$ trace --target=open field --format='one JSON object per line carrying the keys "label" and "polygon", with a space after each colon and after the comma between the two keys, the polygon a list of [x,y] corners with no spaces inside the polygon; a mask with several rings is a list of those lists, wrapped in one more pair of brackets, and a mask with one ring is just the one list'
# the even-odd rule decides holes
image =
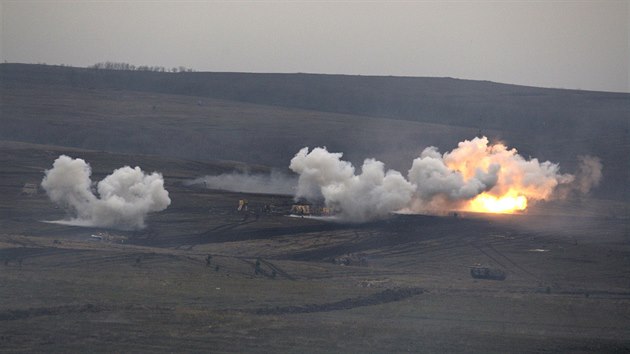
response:
{"label": "open field", "polygon": [[[368,224],[341,224],[255,212],[260,205],[272,203],[281,210],[291,205],[291,197],[223,192],[184,186],[183,180],[245,167],[233,162],[202,162],[146,155],[130,155],[12,142],[0,143],[0,299],[0,352],[118,352],[141,351],[164,352],[485,352],[628,352],[630,348],[630,249],[627,214],[609,211],[628,209],[627,203],[604,200],[584,200],[568,205],[547,205],[529,215],[502,216],[476,215],[449,217],[399,215]],[[126,232],[43,223],[65,216],[42,192],[32,196],[20,195],[24,183],[38,183],[60,153],[86,159],[92,165],[94,181],[125,164],[139,165],[146,171],[161,170],[173,203],[164,211],[150,216],[145,230]],[[476,263],[504,270],[508,277],[503,281],[473,279],[468,268]],[[252,212],[245,214],[235,211],[240,198],[248,198]],[[98,233],[111,237],[111,241],[90,237]]]}

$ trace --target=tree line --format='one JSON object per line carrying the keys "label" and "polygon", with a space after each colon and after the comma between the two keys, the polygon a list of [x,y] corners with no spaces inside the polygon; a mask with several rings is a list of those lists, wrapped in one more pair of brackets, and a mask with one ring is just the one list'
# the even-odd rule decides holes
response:
{"label": "tree line", "polygon": [[121,62],[115,62],[107,61],[105,62],[100,62],[87,67],[90,69],[101,70],[112,70],[135,71],[165,72],[170,72],[174,73],[181,72],[193,72],[194,70],[183,66],[173,67],[169,69],[162,66],[152,66],[144,65],[136,66],[132,64]]}

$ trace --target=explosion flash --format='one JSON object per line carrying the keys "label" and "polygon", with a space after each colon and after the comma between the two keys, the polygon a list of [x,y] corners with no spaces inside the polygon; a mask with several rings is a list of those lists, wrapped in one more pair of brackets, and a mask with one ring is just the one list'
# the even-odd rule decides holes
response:
{"label": "explosion flash", "polygon": [[472,179],[482,171],[487,171],[492,166],[498,166],[496,183],[488,189],[468,200],[464,204],[463,210],[475,212],[496,213],[512,213],[526,210],[529,201],[545,200],[550,198],[557,186],[572,183],[575,179],[574,175],[560,173],[559,165],[548,161],[542,162],[535,158],[527,160],[521,156],[515,148],[510,149],[505,145],[501,143],[490,144],[486,137],[463,141],[458,144],[458,148],[443,155],[444,163],[452,170],[460,172],[466,181]]}
{"label": "explosion flash", "polygon": [[487,193],[482,193],[469,202],[465,208],[466,211],[477,212],[502,213],[512,213],[525,210],[527,207],[527,199],[524,195],[519,195],[514,192],[511,192],[506,195],[500,197],[496,197]]}
{"label": "explosion flash", "polygon": [[392,170],[386,171],[382,162],[367,158],[358,174],[352,164],[341,159],[342,153],[330,153],[325,148],[301,149],[291,161],[290,168],[299,175],[296,197],[312,200],[323,200],[327,206],[340,210],[340,217],[350,221],[364,221],[385,216],[390,213],[400,211],[420,213],[441,214],[455,210],[490,213],[513,213],[526,210],[532,203],[567,195],[571,191],[584,194],[600,182],[602,165],[597,157],[579,157],[580,165],[577,175],[560,173],[559,164],[548,161],[541,162],[535,158],[526,159],[518,154],[517,150],[500,143],[491,144],[486,137],[476,138],[459,143],[457,148],[441,155],[436,147],[428,147],[414,160],[406,178],[399,172]]}

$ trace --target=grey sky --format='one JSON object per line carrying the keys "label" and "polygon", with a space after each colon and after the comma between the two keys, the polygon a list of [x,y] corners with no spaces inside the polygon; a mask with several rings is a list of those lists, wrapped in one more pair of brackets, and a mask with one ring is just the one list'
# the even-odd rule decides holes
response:
{"label": "grey sky", "polygon": [[86,66],[106,60],[170,67],[183,65],[201,71],[296,72],[415,76],[446,76],[539,86],[630,92],[629,68],[630,64],[630,1],[550,1],[379,2],[235,2],[65,1],[2,1],[0,9],[2,22],[0,50],[2,61]]}

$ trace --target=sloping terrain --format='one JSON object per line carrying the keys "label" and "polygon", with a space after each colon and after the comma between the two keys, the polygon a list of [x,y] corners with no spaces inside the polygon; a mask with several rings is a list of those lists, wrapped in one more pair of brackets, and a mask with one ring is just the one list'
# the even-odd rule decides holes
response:
{"label": "sloping terrain", "polygon": [[[0,285],[0,352],[146,351],[279,352],[504,352],[516,349],[521,352],[624,352],[630,350],[630,251],[627,219],[602,216],[541,215],[444,217],[401,215],[367,224],[340,224],[283,215],[291,204],[290,197],[222,192],[185,186],[182,182],[195,176],[238,168],[236,163],[197,162],[156,156],[115,154],[52,146],[3,142],[0,151]],[[23,183],[37,183],[61,152],[88,160],[93,168],[95,181],[122,164],[140,165],[144,170],[161,170],[173,203],[167,210],[150,216],[143,231],[122,231],[75,227],[41,222],[63,218],[63,211],[55,207],[41,191],[34,195],[21,195]],[[502,270],[508,275],[504,281],[471,278],[469,266],[480,265]],[[245,213],[235,210],[239,199],[248,198],[251,210]],[[258,208],[273,203],[278,213],[264,213]]]}
{"label": "sloping terrain", "polygon": [[304,146],[328,146],[331,150],[347,152],[348,157],[360,163],[365,157],[376,156],[399,163],[407,170],[412,160],[423,147],[418,141],[453,144],[466,137],[473,137],[477,130],[439,125],[291,109],[188,96],[109,90],[82,90],[65,87],[31,86],[18,85],[2,90],[3,137],[8,140],[58,145],[116,152],[154,154],[200,160],[231,160],[263,164],[286,169],[291,158]]}
{"label": "sloping terrain", "polygon": [[405,172],[423,148],[434,144],[444,152],[455,147],[458,141],[483,134],[517,148],[524,155],[560,163],[565,171],[574,172],[578,156],[588,154],[601,157],[604,167],[603,185],[595,192],[597,196],[622,200],[630,198],[628,186],[630,168],[626,153],[630,147],[630,94],[548,89],[444,78],[417,78],[292,74],[198,73],[179,73],[133,72],[16,64],[0,64],[0,119],[3,127],[0,139],[50,144],[117,152],[153,154],[199,160],[233,160],[285,168],[295,152],[305,146],[326,146],[331,150],[344,152],[349,160],[360,165],[364,158],[373,157],[383,160],[388,166]]}

